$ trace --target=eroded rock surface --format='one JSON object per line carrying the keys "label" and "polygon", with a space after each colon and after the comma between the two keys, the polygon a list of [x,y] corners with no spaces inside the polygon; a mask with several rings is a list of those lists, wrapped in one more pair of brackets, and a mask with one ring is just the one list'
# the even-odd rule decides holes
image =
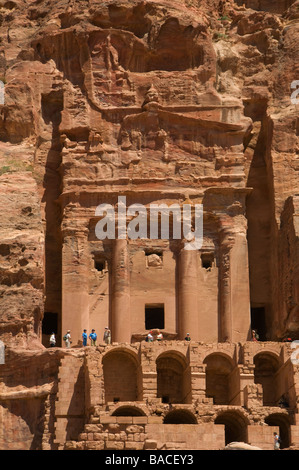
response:
{"label": "eroded rock surface", "polygon": [[[46,1],[0,0],[0,79],[4,85],[4,104],[0,105],[0,339],[5,343],[11,365],[15,364],[11,349],[36,351],[38,364],[42,364],[51,329],[55,329],[59,346],[66,328],[72,329],[73,346],[80,345],[82,329],[96,327],[98,334],[111,322],[113,342],[134,342],[144,339],[146,333],[144,309],[164,308],[165,324],[161,326],[166,338],[183,340],[188,330],[195,341],[205,343],[243,343],[250,339],[250,327],[258,328],[262,341],[280,341],[286,336],[296,340],[299,334],[298,179],[299,125],[297,84],[299,77],[299,2],[290,0],[187,0],[183,2],[162,0]],[[96,206],[108,202],[116,208],[119,194],[126,195],[128,203],[204,204],[204,238],[202,248],[196,256],[184,256],[180,241],[136,241],[118,245],[98,240],[95,235]],[[15,386],[12,409],[24,416],[23,402],[29,394],[24,390],[20,380]],[[37,376],[28,385],[42,402],[44,396],[54,398],[56,391],[47,389],[46,378],[41,385]],[[46,441],[53,445],[53,402],[48,400],[49,427]],[[29,421],[43,414],[34,404]],[[57,365],[56,356],[50,354],[51,374]],[[5,387],[0,398],[4,402],[11,399]],[[30,447],[31,434],[26,429],[26,446]],[[42,442],[40,426],[38,432],[38,448]],[[21,405],[15,408],[19,396]]]}

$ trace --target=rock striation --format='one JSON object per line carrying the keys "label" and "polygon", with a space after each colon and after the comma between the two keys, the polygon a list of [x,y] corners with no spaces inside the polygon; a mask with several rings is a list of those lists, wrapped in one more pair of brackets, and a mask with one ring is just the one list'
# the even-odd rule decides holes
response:
{"label": "rock striation", "polygon": [[[0,437],[0,448],[100,448],[104,449],[189,448],[195,443],[184,441],[170,428],[177,419],[183,426],[195,426],[201,448],[205,433],[217,448],[225,448],[226,439],[271,449],[271,433],[277,426],[284,437],[284,448],[298,445],[297,372],[290,347],[280,342],[285,338],[299,339],[299,283],[298,226],[299,196],[298,161],[299,143],[299,0],[125,0],[60,0],[56,3],[45,1],[1,0],[0,5],[0,146],[0,339],[5,345],[5,364],[0,364],[0,409],[5,431]],[[145,236],[99,239],[97,229],[103,221],[102,204],[119,214],[124,200],[127,208],[138,203],[146,213],[135,228],[137,232],[144,221],[150,222],[151,205],[192,209],[192,230],[196,230],[195,207],[203,206],[203,237],[199,249],[184,250],[186,238],[174,236],[174,214],[170,214],[169,237],[161,238],[162,217],[155,237],[147,224]],[[121,401],[111,377],[104,374],[106,352],[112,368],[127,370],[128,377],[137,373],[137,396],[129,392]],[[111,328],[113,345],[91,350],[82,348],[82,330],[95,328],[100,339],[107,324]],[[164,333],[161,359],[158,341],[150,351],[143,342],[150,329]],[[184,377],[184,391],[170,400],[166,383],[178,383],[174,377]],[[73,348],[64,350],[63,334],[70,328]],[[261,342],[252,347],[250,330],[257,329]],[[55,332],[58,348],[48,350],[50,333]],[[279,401],[284,394],[288,398],[288,411],[279,409]],[[181,410],[173,417],[166,416],[173,403]],[[269,392],[274,374],[277,396]],[[192,336],[192,346],[183,343],[188,331]],[[132,222],[132,214],[125,212],[125,227]],[[243,406],[247,410],[240,420],[235,416]],[[112,403],[124,402],[118,411]],[[159,440],[153,442],[159,426]],[[68,366],[76,381],[67,374]],[[72,401],[73,412],[66,411]],[[137,411],[134,402],[142,403]]]}

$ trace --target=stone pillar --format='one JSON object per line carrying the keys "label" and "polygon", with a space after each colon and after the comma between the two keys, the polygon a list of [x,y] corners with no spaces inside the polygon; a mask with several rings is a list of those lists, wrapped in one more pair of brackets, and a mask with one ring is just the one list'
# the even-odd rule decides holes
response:
{"label": "stone pillar", "polygon": [[199,341],[199,322],[198,307],[197,284],[197,262],[198,250],[186,250],[182,248],[179,255],[178,266],[179,270],[178,277],[178,299],[179,303],[178,322],[178,327],[179,339],[185,339],[186,333],[190,333],[192,341]]}
{"label": "stone pillar", "polygon": [[248,252],[246,234],[246,222],[244,216],[239,216],[238,221],[233,222],[238,226],[233,228],[231,225],[223,223],[220,242],[220,321],[221,328],[220,337],[221,342],[243,342],[250,339],[250,326],[251,322],[250,315],[250,300],[249,277]]}
{"label": "stone pillar", "polygon": [[191,365],[191,380],[192,398],[192,402],[201,404],[202,403],[208,403],[209,399],[206,399],[206,364]]}
{"label": "stone pillar", "polygon": [[220,281],[220,341],[225,342],[232,342],[232,319],[231,296],[231,278],[230,253],[233,239],[231,235],[226,233],[224,230],[221,235],[220,248],[220,270],[219,268]]}
{"label": "stone pillar", "polygon": [[112,267],[112,299],[111,303],[112,313],[111,318],[112,322],[111,333],[113,342],[131,342],[131,327],[130,304],[130,283],[129,260],[128,248],[126,239],[117,239],[113,241]]}
{"label": "stone pillar", "polygon": [[157,401],[157,372],[155,371],[146,371],[142,373],[143,389],[143,400]]}
{"label": "stone pillar", "polygon": [[[242,391],[243,395],[241,403],[241,406],[245,406],[246,409],[255,409],[263,406],[263,392],[262,385],[260,384],[255,384],[251,377],[250,376],[251,383],[249,383],[244,387]],[[244,380],[241,381],[244,382]]]}
{"label": "stone pillar", "polygon": [[[83,329],[89,330],[89,275],[90,269],[88,245],[87,235],[89,230],[84,228],[79,230],[63,229],[63,235],[62,260],[62,338],[67,330],[71,330],[71,334],[72,346],[76,345],[82,338]],[[62,347],[64,343],[62,339]]]}
{"label": "stone pillar", "polygon": [[248,249],[246,233],[246,222],[244,217],[243,219],[243,228],[241,225],[241,220],[239,224],[239,231],[235,235],[234,240],[234,244],[230,253],[231,271],[231,301],[232,323],[232,342],[244,342],[251,339],[251,321],[250,298],[249,270],[248,253]]}

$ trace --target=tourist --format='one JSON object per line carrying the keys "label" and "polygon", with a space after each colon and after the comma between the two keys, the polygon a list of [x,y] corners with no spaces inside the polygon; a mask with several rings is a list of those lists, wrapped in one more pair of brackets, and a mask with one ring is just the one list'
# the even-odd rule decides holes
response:
{"label": "tourist", "polygon": [[109,328],[107,327],[105,327],[104,336],[103,334],[103,339],[106,344],[111,344],[111,332]]}
{"label": "tourist", "polygon": [[82,334],[82,340],[83,346],[87,346],[87,331],[85,328]]}
{"label": "tourist", "polygon": [[156,338],[158,341],[162,341],[163,339],[163,334],[159,331],[161,330],[158,330],[158,334],[157,334]]}
{"label": "tourist", "polygon": [[66,334],[67,335],[64,335],[63,339],[65,343],[65,347],[68,348],[70,348],[71,343],[71,339],[70,330],[68,330]]}
{"label": "tourist", "polygon": [[96,346],[97,335],[94,329],[92,329],[92,331],[89,336],[89,338],[91,341],[91,346]]}
{"label": "tourist", "polygon": [[187,333],[185,339],[185,341],[191,341],[191,338],[189,333]]}
{"label": "tourist", "polygon": [[274,450],[279,450],[280,448],[280,441],[281,441],[279,436],[276,431],[275,433],[274,431]]}
{"label": "tourist", "polygon": [[149,342],[153,342],[154,338],[153,339],[152,331],[150,331],[147,336],[146,341]]}
{"label": "tourist", "polygon": [[259,340],[259,336],[256,331],[257,330],[252,330],[252,341],[258,342],[257,341]]}
{"label": "tourist", "polygon": [[53,332],[51,336],[50,337],[50,341],[49,339],[50,343],[50,347],[55,347],[56,343],[55,333]]}

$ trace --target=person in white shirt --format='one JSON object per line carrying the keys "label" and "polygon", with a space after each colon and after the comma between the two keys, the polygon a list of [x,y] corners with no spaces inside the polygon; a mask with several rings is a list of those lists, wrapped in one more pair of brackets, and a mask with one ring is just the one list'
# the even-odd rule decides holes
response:
{"label": "person in white shirt", "polygon": [[150,331],[147,336],[146,341],[149,342],[153,342],[153,338],[154,339],[151,331]]}
{"label": "person in white shirt", "polygon": [[163,339],[163,334],[159,331],[161,330],[158,330],[158,334],[157,334],[156,338],[158,341],[162,341]]}
{"label": "person in white shirt", "polygon": [[54,332],[53,332],[51,336],[50,337],[50,341],[49,339],[50,343],[50,347],[55,347],[56,343],[56,340]]}
{"label": "person in white shirt", "polygon": [[109,328],[107,327],[105,327],[105,329],[103,339],[106,344],[111,344],[111,332]]}
{"label": "person in white shirt", "polygon": [[71,340],[70,330],[68,330],[66,334],[63,339],[64,339],[65,343],[65,347],[68,348],[70,348]]}

